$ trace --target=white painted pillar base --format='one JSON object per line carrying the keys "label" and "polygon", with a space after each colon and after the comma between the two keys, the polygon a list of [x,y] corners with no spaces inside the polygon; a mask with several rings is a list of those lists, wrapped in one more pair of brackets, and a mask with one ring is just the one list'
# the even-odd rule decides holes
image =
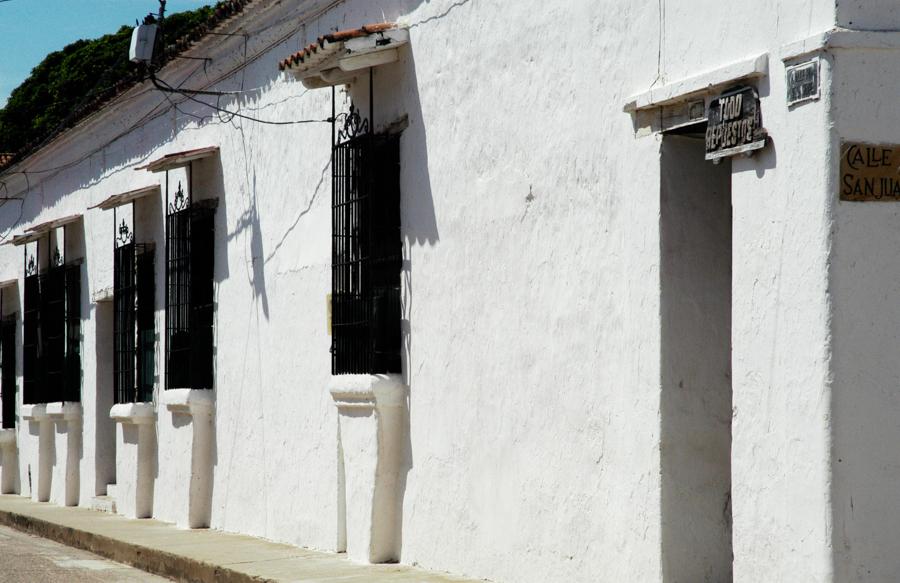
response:
{"label": "white painted pillar base", "polygon": [[171,414],[168,420],[173,426],[170,430],[180,442],[179,446],[189,448],[189,455],[173,457],[166,462],[185,465],[174,469],[177,476],[182,477],[169,495],[179,503],[175,518],[176,525],[183,528],[209,528],[211,518],[213,455],[212,447],[213,433],[214,394],[212,390],[171,389],[161,391],[161,402]]}
{"label": "white painted pillar base", "polygon": [[[50,494],[52,479],[53,465],[55,457],[55,438],[54,423],[47,415],[45,404],[26,404],[21,407],[21,417],[29,426],[29,433],[37,436],[37,459],[28,464],[35,470],[33,475],[29,476],[31,498],[38,502],[46,502],[50,500]],[[35,456],[33,449],[30,456]]]}
{"label": "white painted pillar base", "polygon": [[54,432],[54,442],[55,462],[52,466],[52,477],[49,501],[62,506],[77,506],[79,502],[80,488],[80,462],[82,455],[82,407],[80,403],[62,402],[55,402],[46,404],[46,413]]}
{"label": "white painted pillar base", "polygon": [[157,462],[156,415],[152,403],[128,403],[114,405],[110,411],[110,417],[117,422],[116,433],[116,475],[115,504],[116,512],[129,518],[147,518],[152,517],[155,470]]}
{"label": "white painted pillar base", "polygon": [[346,550],[350,559],[372,563],[394,562],[400,560],[402,507],[401,475],[403,456],[403,447],[408,431],[406,398],[408,389],[402,382],[400,375],[342,375],[332,377],[329,389],[339,411],[338,443],[339,517],[338,549]]}
{"label": "white painted pillar base", "polygon": [[16,479],[18,471],[18,463],[16,445],[16,430],[11,428],[9,429],[0,429],[0,494],[11,494],[16,493]]}

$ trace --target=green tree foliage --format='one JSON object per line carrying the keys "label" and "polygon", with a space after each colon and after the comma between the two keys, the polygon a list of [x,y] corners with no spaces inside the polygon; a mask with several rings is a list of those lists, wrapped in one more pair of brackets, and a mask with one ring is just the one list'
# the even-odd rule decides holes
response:
{"label": "green tree foliage", "polygon": [[[75,122],[87,105],[110,96],[118,86],[138,80],[141,74],[136,65],[129,61],[128,56],[132,26],[123,26],[116,32],[91,40],[79,40],[58,51],[49,54],[11,94],[5,107],[0,110],[0,152],[17,152],[28,146],[33,146],[42,139]],[[165,18],[165,44],[169,44],[187,35],[196,36],[196,30],[210,20],[214,7],[206,6],[196,10],[172,14]]]}

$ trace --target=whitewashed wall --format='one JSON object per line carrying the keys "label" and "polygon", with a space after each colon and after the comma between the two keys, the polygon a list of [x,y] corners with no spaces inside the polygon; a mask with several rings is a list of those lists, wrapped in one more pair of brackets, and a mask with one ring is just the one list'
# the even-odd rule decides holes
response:
{"label": "whitewashed wall", "polygon": [[[832,406],[834,423],[832,453],[833,474],[832,505],[835,536],[835,581],[893,581],[900,578],[900,544],[896,535],[900,512],[900,494],[895,486],[900,475],[900,451],[896,446],[900,433],[897,421],[900,411],[897,389],[900,378],[896,349],[900,319],[896,297],[900,282],[900,265],[898,261],[900,210],[895,202],[857,203],[840,201],[835,204],[833,233],[834,243],[831,267],[834,341]],[[831,197],[838,198],[839,141],[891,144],[900,142],[897,101],[893,98],[899,73],[896,47],[892,50],[834,50],[834,116]]]}
{"label": "whitewashed wall", "polygon": [[734,220],[733,331],[733,396],[732,487],[736,581],[795,581],[800,573],[812,581],[830,581],[832,527],[826,511],[830,503],[829,433],[830,427],[830,309],[827,274],[830,249],[830,214],[833,201],[829,190],[828,63],[822,63],[824,99],[788,109],[785,105],[784,73],[779,61],[770,62],[773,69],[763,104],[765,126],[771,129],[773,145],[754,159],[734,159],[732,188]]}
{"label": "whitewashed wall", "polygon": [[[272,45],[242,71],[228,73],[243,57],[241,37],[209,39],[196,54],[214,58],[206,73],[198,62],[175,62],[161,76],[185,86],[247,91],[219,105],[270,120],[322,119],[330,115],[330,90],[310,91],[277,73],[277,61],[328,30],[399,18],[411,26],[411,44],[399,63],[376,71],[376,126],[409,117],[401,142],[404,240],[405,378],[410,388],[410,425],[403,505],[402,562],[505,582],[661,581],[660,418],[660,138],[638,137],[622,106],[631,95],[768,51],[770,75],[760,83],[764,121],[774,143],[764,153],[733,163],[733,497],[735,581],[832,581],[831,386],[831,308],[828,282],[832,214],[830,97],[788,110],[779,49],[834,25],[836,4],[828,0],[744,2],[520,2],[493,3],[480,0],[303,2],[261,3],[243,20],[250,56]],[[86,285],[91,291],[112,285],[112,220],[109,212],[83,210],[107,197],[160,179],[133,166],[173,151],[217,144],[220,158],[196,164],[196,192],[220,198],[216,229],[217,341],[211,526],[330,551],[337,547],[337,412],[326,389],[330,375],[326,307],[330,283],[330,129],[327,124],[272,126],[221,116],[190,100],[176,110],[147,84],[27,161],[28,173],[3,176],[10,192],[29,192],[23,203],[0,207],[1,231],[84,211]],[[109,458],[97,453],[98,391],[112,391],[111,379],[96,378],[96,310],[86,299],[84,317],[84,448],[80,466],[82,505],[101,490]],[[160,407],[157,426],[160,447],[153,514],[169,521],[178,513],[183,451],[169,412]],[[37,438],[24,423],[18,433],[23,495]],[[0,280],[21,275],[21,249],[0,246]],[[162,335],[162,204],[157,215],[159,331]],[[848,568],[885,556],[872,541],[844,561]],[[107,147],[62,170],[40,172],[81,158],[118,135]],[[824,88],[829,86],[831,60],[824,60]],[[882,405],[873,387],[872,409]]]}

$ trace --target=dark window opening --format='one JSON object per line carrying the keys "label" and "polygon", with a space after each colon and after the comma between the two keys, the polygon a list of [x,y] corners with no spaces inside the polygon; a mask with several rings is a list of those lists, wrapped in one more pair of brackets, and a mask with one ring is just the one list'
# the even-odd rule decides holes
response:
{"label": "dark window opening", "polygon": [[41,314],[40,305],[40,277],[37,273],[24,277],[23,334],[23,403],[28,404],[33,404],[41,402],[41,388],[43,384],[41,380],[40,357],[40,318]]}
{"label": "dark window opening", "polygon": [[62,401],[80,402],[81,376],[80,342],[81,338],[81,315],[80,311],[81,301],[81,274],[80,265],[68,265],[60,268],[65,272],[65,289],[66,307],[65,312],[66,334],[66,341],[64,358],[65,366]]}
{"label": "dark window opening", "polygon": [[16,402],[16,319],[15,314],[1,318],[0,323],[0,387],[2,402],[2,428],[14,428],[16,420],[15,406]]}
{"label": "dark window opening", "polygon": [[399,135],[376,135],[367,132],[344,139],[335,144],[333,151],[332,178],[333,197],[332,228],[332,374],[369,374],[401,372],[401,338],[400,273],[402,262],[402,248],[400,228],[400,158]]}
{"label": "dark window opening", "polygon": [[81,328],[81,283],[79,264],[63,264],[51,267],[45,273],[26,276],[24,288],[23,401],[28,404],[67,401],[80,402],[81,367],[80,350]]}
{"label": "dark window opening", "polygon": [[153,247],[146,246],[137,255],[137,354],[137,378],[138,390],[137,401],[142,402],[152,401],[153,388],[155,383],[155,354],[156,332],[155,312],[156,288],[155,265],[155,253]]}
{"label": "dark window opening", "polygon": [[[59,391],[55,389],[62,386],[65,381],[66,363],[66,273],[64,268],[53,267],[42,276],[41,285],[41,334],[43,352],[42,365],[45,370],[45,382],[50,393],[55,394]],[[48,401],[56,401],[48,396]]]}
{"label": "dark window opening", "polygon": [[154,275],[154,249],[148,245],[131,242],[115,248],[114,267],[114,359],[115,403],[152,402],[154,375],[155,324],[154,319],[155,286]]}
{"label": "dark window opening", "polygon": [[166,220],[166,388],[213,389],[214,364],[213,341],[214,307],[214,225],[215,201],[201,201],[181,210],[168,213]]}

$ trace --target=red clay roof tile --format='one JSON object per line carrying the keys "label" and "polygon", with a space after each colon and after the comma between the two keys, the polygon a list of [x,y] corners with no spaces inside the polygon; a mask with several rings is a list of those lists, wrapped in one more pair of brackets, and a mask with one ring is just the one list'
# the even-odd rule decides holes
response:
{"label": "red clay roof tile", "polygon": [[343,42],[355,38],[364,37],[373,34],[396,28],[396,24],[388,22],[363,25],[358,28],[339,31],[320,36],[317,41],[290,55],[278,63],[279,70],[283,71],[301,63],[321,49],[325,48],[326,43],[332,43]]}

